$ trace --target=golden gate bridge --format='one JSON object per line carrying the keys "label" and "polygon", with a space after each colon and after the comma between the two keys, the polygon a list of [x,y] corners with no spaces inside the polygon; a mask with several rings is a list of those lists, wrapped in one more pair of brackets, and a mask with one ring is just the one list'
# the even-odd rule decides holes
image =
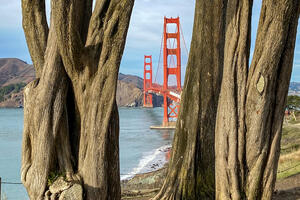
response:
{"label": "golden gate bridge", "polygon": [[[182,88],[181,81],[182,74],[181,47],[181,35],[182,37],[184,46],[186,50],[187,56],[188,54],[183,35],[179,17],[175,18],[168,18],[164,17],[164,25],[162,41],[161,50],[160,50],[163,54],[163,79],[162,83],[158,83],[157,76],[160,71],[160,64],[161,52],[160,54],[155,80],[153,80],[153,70],[152,55],[145,55],[144,58],[144,107],[153,108],[153,98],[152,94],[163,96],[164,101],[163,105],[164,111],[162,126],[150,128],[162,128],[166,129],[171,128],[175,128],[175,123],[177,119],[180,108],[180,104]],[[169,32],[168,25],[170,24],[175,25],[175,32]],[[170,80],[170,76],[175,76],[175,81]],[[163,48],[163,52],[161,51]]]}

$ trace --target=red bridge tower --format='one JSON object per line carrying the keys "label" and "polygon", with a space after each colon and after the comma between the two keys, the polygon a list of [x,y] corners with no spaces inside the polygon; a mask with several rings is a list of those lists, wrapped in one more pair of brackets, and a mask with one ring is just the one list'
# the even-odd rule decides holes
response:
{"label": "red bridge tower", "polygon": [[[181,93],[181,59],[180,36],[180,22],[179,17],[175,18],[166,18],[165,16],[164,21],[164,31],[163,54],[163,59],[164,65],[163,63],[164,77],[163,90],[166,91],[177,89],[176,90],[177,93]],[[179,102],[175,102],[169,98],[168,97],[168,93],[164,91],[164,111],[163,126],[169,126],[170,124],[169,123],[171,118],[176,118],[177,120],[179,109]],[[169,75],[176,75],[177,87],[171,86],[172,88],[168,85]],[[167,29],[167,24],[176,24],[176,29],[175,33],[169,33]],[[175,66],[170,66],[170,64],[168,60],[169,56],[176,56],[176,62]],[[170,48],[168,48],[168,42],[171,43],[168,39],[175,39],[174,44],[177,44],[176,47]]]}
{"label": "red bridge tower", "polygon": [[149,90],[152,86],[152,56],[146,56],[145,54],[144,59],[144,107],[153,107],[152,98],[152,94],[149,93]]}

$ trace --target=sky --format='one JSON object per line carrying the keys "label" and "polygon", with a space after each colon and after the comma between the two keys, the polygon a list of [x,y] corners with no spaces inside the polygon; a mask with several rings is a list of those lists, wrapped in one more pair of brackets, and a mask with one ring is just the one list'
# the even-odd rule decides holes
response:
{"label": "sky", "polygon": [[[120,68],[121,73],[143,76],[143,67],[144,55],[153,55],[153,69],[155,73],[158,63],[161,46],[161,40],[163,29],[163,20],[164,16],[169,17],[175,17],[179,16],[187,48],[189,50],[192,34],[194,14],[194,8],[195,0],[135,0],[135,4],[132,15],[124,53]],[[0,0],[1,1],[5,1],[0,8],[0,58],[18,58],[32,64],[27,47],[22,27],[21,0]],[[300,26],[298,26],[297,38],[294,59],[293,73],[291,80],[294,81],[300,82]],[[254,0],[252,23],[252,32],[251,53],[250,57],[252,58],[258,21],[260,12],[261,0]],[[182,47],[182,56],[186,58],[182,61],[186,62],[187,58],[187,54]],[[182,63],[183,69],[187,63]],[[46,0],[48,6],[50,0]]]}

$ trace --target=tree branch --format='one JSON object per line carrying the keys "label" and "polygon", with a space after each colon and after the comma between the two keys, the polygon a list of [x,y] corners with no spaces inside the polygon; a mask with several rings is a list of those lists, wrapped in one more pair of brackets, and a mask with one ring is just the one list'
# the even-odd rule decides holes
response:
{"label": "tree branch", "polygon": [[[113,0],[112,1],[106,0],[102,1],[98,0],[96,3],[95,9],[92,15],[89,28],[87,40],[85,48],[86,55],[90,56],[94,63],[90,66],[98,66],[98,70],[102,66],[111,58],[116,61],[121,59],[123,52],[126,38],[132,10],[134,2],[134,0],[121,0],[123,1]],[[116,66],[115,71],[118,71],[120,63],[115,63],[111,59],[112,63],[108,66]]]}
{"label": "tree branch", "polygon": [[81,60],[81,55],[82,51],[87,35],[88,26],[91,15],[92,9],[92,0],[86,0],[88,1],[80,0],[69,1],[61,0],[52,1],[52,12],[54,12],[54,16],[53,18],[56,30],[60,53],[65,66],[67,71],[70,76],[74,75],[75,72],[79,70],[83,67]]}
{"label": "tree branch", "polygon": [[111,2],[110,0],[97,0],[96,3],[95,8],[91,17],[90,23],[88,29],[88,38],[85,46],[96,46],[96,44],[100,42],[102,37],[101,37],[103,33],[103,29],[104,19],[106,15],[108,9],[109,9]]}
{"label": "tree branch", "polygon": [[47,42],[48,34],[49,30],[46,17],[45,8],[45,0],[22,0],[23,27],[30,54],[36,71],[36,77],[40,77],[43,65],[44,65],[44,58]]}

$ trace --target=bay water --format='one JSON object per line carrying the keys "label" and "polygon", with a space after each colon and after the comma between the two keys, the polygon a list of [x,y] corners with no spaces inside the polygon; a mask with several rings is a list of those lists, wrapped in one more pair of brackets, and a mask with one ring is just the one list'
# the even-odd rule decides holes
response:
{"label": "bay water", "polygon": [[[173,131],[167,130],[154,130],[150,129],[150,126],[155,125],[159,125],[162,123],[163,113],[163,108],[119,108],[120,122],[120,168],[121,180],[132,178],[136,174],[152,171],[161,167],[166,163],[166,151],[171,145],[173,135]],[[21,149],[23,125],[23,109],[0,109],[0,176],[2,179],[2,197],[5,196],[9,200],[27,200],[28,198],[25,188],[20,183]]]}

